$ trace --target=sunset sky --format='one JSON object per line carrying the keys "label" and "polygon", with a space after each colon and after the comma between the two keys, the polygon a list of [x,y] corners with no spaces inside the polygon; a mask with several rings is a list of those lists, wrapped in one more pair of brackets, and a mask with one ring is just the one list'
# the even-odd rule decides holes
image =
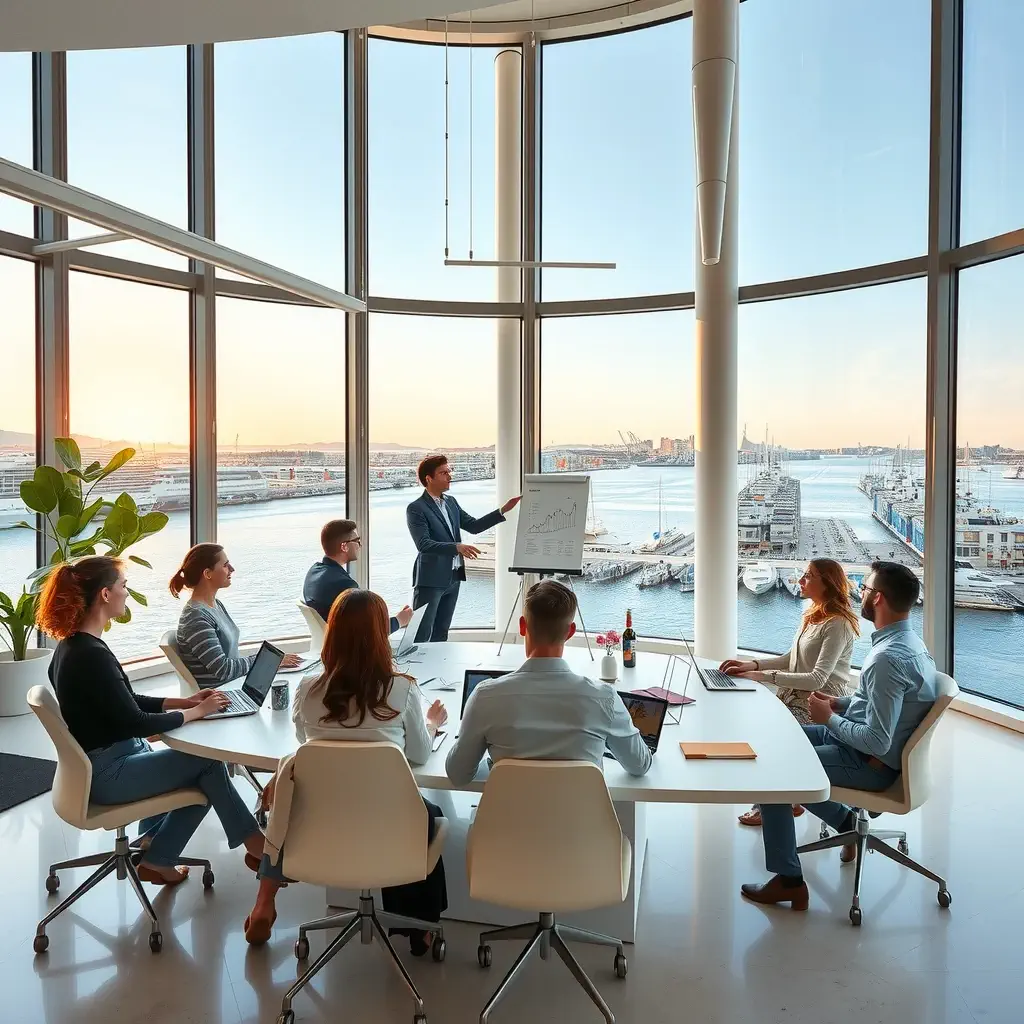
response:
{"label": "sunset sky", "polygon": [[[906,258],[925,252],[927,223],[929,0],[839,2],[750,0],[741,7],[739,187],[742,283],[777,280]],[[616,272],[547,272],[542,298],[561,300],[689,290],[693,287],[693,157],[689,87],[691,22],[684,20],[652,29],[553,46],[544,55],[543,256],[552,259],[615,260]],[[225,243],[336,287],[344,283],[342,60],[338,36],[217,45],[217,231]],[[739,422],[792,447],[924,443],[926,282],[915,282],[740,307]],[[370,107],[370,282],[373,295],[485,301],[496,297],[493,271],[444,269],[444,49],[372,40]],[[689,436],[695,429],[694,314],[671,312],[544,321],[542,332],[542,443],[617,442],[619,429],[647,438]],[[188,442],[188,302],[187,293],[73,273],[71,285],[71,423],[76,433],[146,442]],[[184,50],[69,54],[69,177],[75,183],[178,224],[186,224]],[[218,303],[218,438],[227,446],[344,440],[344,317],[339,312],[221,299]],[[495,322],[377,314],[371,316],[370,440],[434,447],[492,445],[496,435]],[[1024,227],[1024,191],[1016,185],[1024,157],[1024,128],[1006,112],[1024,106],[1024,70],[994,43],[1013,18],[1024,24],[1024,4],[995,0],[971,6],[966,25],[963,240]],[[1024,255],[961,274],[959,440],[1024,447],[1024,418],[1019,411],[1024,354]],[[0,430],[33,430],[34,284],[29,264],[0,256]],[[494,154],[493,49],[473,54],[473,242],[478,257],[493,256]],[[451,248],[464,256],[469,244],[469,53],[451,51]],[[0,155],[31,163],[30,80],[27,55],[0,53]],[[30,209],[0,197],[0,229],[30,233]],[[134,243],[119,243],[108,251],[182,267],[184,261]],[[873,30],[883,10],[887,31]]]}

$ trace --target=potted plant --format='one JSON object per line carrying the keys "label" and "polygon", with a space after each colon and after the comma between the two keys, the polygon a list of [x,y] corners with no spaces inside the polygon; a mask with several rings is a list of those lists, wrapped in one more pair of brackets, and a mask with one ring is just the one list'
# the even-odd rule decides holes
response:
{"label": "potted plant", "polygon": [[[59,438],[54,443],[63,471],[50,466],[38,466],[31,480],[22,481],[20,495],[28,510],[39,515],[39,527],[25,520],[8,529],[31,529],[48,539],[54,550],[48,564],[29,575],[29,585],[16,600],[0,591],[0,638],[10,650],[0,652],[0,717],[27,713],[26,694],[32,686],[45,683],[51,650],[29,646],[34,628],[38,595],[47,576],[57,564],[96,553],[120,557],[130,546],[162,530],[169,519],[163,512],[141,512],[132,496],[124,491],[113,500],[92,496],[98,485],[135,456],[135,450],[129,447],[116,453],[105,466],[96,461],[83,469],[80,448],[72,438]],[[130,588],[129,594],[138,604],[146,606],[146,597]],[[136,555],[128,555],[130,561],[151,569],[151,564]],[[132,618],[129,606],[117,621],[125,624]]]}
{"label": "potted plant", "polygon": [[621,636],[615,630],[610,630],[596,637],[597,644],[605,649],[605,654],[601,659],[600,679],[612,682],[616,681],[618,662],[612,652],[618,648],[621,642]]}

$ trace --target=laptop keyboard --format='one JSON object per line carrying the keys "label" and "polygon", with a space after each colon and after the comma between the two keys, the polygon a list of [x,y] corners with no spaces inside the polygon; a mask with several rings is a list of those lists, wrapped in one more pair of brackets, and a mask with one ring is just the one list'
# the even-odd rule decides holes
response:
{"label": "laptop keyboard", "polygon": [[736,688],[737,684],[733,677],[718,669],[704,669],[703,672],[704,677],[711,688],[721,688],[723,689]]}
{"label": "laptop keyboard", "polygon": [[229,704],[220,711],[220,714],[231,712],[236,712],[249,711],[253,709],[253,704],[249,698],[240,692],[234,691],[229,692],[225,691],[230,700]]}

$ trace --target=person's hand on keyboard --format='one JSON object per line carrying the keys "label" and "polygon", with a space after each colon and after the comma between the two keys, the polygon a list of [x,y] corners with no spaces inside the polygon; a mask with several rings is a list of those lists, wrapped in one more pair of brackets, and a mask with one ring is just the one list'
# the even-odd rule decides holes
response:
{"label": "person's hand on keyboard", "polygon": [[190,699],[194,702],[183,710],[184,721],[187,722],[203,718],[222,710],[230,703],[229,697],[226,693],[216,690],[203,690]]}

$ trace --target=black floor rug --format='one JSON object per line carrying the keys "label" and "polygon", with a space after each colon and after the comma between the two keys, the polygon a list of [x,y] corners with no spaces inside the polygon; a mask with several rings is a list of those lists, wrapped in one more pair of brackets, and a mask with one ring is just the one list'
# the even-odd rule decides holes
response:
{"label": "black floor rug", "polygon": [[56,768],[55,761],[0,752],[0,813],[49,791],[52,787]]}

